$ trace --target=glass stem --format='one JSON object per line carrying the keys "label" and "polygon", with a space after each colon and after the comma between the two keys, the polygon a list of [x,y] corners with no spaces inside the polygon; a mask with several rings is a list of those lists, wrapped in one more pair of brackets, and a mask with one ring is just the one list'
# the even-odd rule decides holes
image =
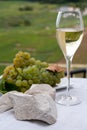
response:
{"label": "glass stem", "polygon": [[67,91],[66,96],[71,96],[69,95],[70,83],[70,69],[71,63],[70,58],[68,58],[66,59],[67,67],[67,81],[68,79],[67,84]]}

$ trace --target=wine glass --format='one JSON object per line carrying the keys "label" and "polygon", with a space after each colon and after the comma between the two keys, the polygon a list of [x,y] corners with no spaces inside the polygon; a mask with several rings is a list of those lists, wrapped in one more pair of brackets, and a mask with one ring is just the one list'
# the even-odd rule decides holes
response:
{"label": "wine glass", "polygon": [[56,35],[57,41],[64,55],[66,61],[67,71],[67,90],[65,95],[65,93],[61,95],[58,96],[56,100],[57,103],[64,105],[69,105],[67,106],[75,105],[80,103],[80,100],[75,96],[71,95],[69,90],[70,86],[70,65],[72,61],[74,55],[76,51],[80,45],[80,44],[82,40],[84,28],[82,17],[80,10],[81,9],[76,8],[75,9],[69,10],[60,10],[58,13],[56,21]]}

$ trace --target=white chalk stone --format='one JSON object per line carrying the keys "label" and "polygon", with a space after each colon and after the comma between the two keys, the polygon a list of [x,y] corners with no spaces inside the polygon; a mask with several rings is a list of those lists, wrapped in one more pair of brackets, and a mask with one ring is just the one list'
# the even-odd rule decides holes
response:
{"label": "white chalk stone", "polygon": [[35,95],[36,94],[47,94],[50,95],[55,101],[56,93],[56,92],[54,88],[53,88],[48,84],[33,84],[30,89],[25,92],[27,94]]}
{"label": "white chalk stone", "polygon": [[[9,98],[9,93],[11,92],[7,92],[7,93],[2,95],[0,98],[0,113],[4,112],[12,108],[12,104],[10,99]],[[17,91],[13,91],[10,93],[14,92],[13,93]]]}
{"label": "white chalk stone", "polygon": [[52,96],[50,96],[46,94],[41,94],[31,95],[19,93],[20,94],[16,93],[10,93],[9,97],[11,98],[14,108],[15,113],[15,117],[19,120],[40,120],[45,122],[49,124],[52,124],[56,122],[57,115],[57,111],[55,102],[54,101],[51,97]]}

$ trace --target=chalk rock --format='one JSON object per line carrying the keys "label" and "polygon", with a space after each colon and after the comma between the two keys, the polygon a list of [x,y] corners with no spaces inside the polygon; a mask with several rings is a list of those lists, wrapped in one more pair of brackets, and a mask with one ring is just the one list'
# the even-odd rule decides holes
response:
{"label": "chalk rock", "polygon": [[[9,98],[9,93],[11,92],[7,92],[7,93],[2,95],[0,98],[0,113],[4,112],[12,108],[12,104],[10,99]],[[13,91],[13,93],[15,92],[17,91]]]}
{"label": "chalk rock", "polygon": [[33,95],[38,94],[47,94],[50,95],[55,101],[56,93],[56,92],[54,88],[53,88],[48,84],[33,84],[30,89],[25,92],[27,94]]}
{"label": "chalk rock", "polygon": [[13,103],[15,114],[16,119],[21,120],[40,120],[45,122],[49,124],[52,124],[56,122],[57,115],[57,111],[55,102],[54,101],[51,97],[52,96],[50,96],[46,94],[41,94],[31,95],[19,93],[20,94],[16,93],[11,93],[13,94],[9,93],[11,94],[9,95]]}

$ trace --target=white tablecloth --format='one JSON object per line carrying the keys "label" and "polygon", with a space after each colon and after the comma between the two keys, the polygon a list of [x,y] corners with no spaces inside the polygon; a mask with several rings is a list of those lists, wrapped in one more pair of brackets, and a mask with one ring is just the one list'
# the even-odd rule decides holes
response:
{"label": "white tablecloth", "polygon": [[[23,130],[87,130],[87,79],[79,78],[72,78],[71,81],[71,85],[72,83],[74,88],[70,90],[72,94],[76,95],[80,98],[81,102],[81,104],[73,106],[67,107],[68,106],[64,106],[57,104],[56,103],[57,107],[58,115],[57,122],[55,124],[51,125],[49,125],[45,123],[38,121],[20,121],[15,119],[14,113],[13,109],[6,112],[0,114],[0,130],[20,130],[18,129]],[[58,90],[57,95],[61,93],[61,91],[60,93]],[[64,79],[64,82],[66,82],[66,79]]]}

